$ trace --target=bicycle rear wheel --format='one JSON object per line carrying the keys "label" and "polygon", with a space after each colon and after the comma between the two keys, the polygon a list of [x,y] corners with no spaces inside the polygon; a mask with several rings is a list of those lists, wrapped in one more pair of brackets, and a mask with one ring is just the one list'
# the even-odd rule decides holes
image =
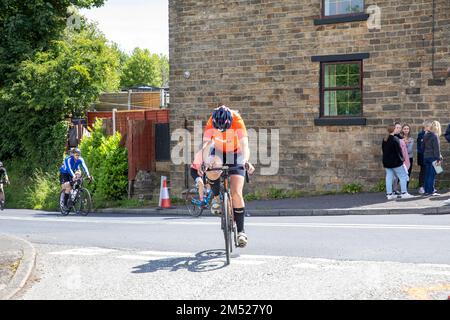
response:
{"label": "bicycle rear wheel", "polygon": [[84,216],[86,216],[91,212],[92,208],[92,203],[91,196],[88,190],[83,188],[78,191],[79,193],[74,205],[75,212]]}
{"label": "bicycle rear wheel", "polygon": [[191,216],[195,217],[199,217],[202,213],[204,209],[192,203],[193,198],[194,199],[198,199],[198,193],[197,191],[194,187],[193,189],[189,189],[185,191],[184,200],[185,198],[185,204],[188,211]]}
{"label": "bicycle rear wheel", "polygon": [[223,205],[223,216],[222,214],[223,224],[222,222],[223,227],[225,243],[226,259],[226,264],[229,265],[230,263],[231,249],[232,251],[231,240],[231,232],[230,217],[230,213],[229,198],[228,193],[224,192]]}

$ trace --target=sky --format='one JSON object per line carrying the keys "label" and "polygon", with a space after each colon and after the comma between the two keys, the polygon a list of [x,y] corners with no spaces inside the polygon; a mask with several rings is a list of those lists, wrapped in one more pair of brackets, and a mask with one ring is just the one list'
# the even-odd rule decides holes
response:
{"label": "sky", "polygon": [[122,50],[129,53],[136,47],[149,49],[151,53],[162,54],[169,55],[168,13],[168,0],[106,0],[105,4],[99,8],[94,8],[89,10],[85,9],[80,10],[80,13],[85,16],[91,21],[97,22],[100,30],[104,33],[108,40],[115,42],[119,45]]}

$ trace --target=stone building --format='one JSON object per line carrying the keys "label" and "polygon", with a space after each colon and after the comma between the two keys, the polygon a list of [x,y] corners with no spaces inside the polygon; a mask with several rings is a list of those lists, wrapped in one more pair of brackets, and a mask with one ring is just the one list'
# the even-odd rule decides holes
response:
{"label": "stone building", "polygon": [[[361,183],[367,191],[385,178],[381,160],[381,142],[388,124],[398,121],[410,123],[415,138],[424,119],[436,119],[442,122],[444,132],[449,122],[450,70],[450,0],[245,0],[229,1],[219,0],[169,0],[171,117],[170,122],[171,131],[185,127],[192,131],[195,119],[205,122],[218,101],[240,111],[248,127],[257,130],[279,128],[280,146],[280,167],[276,176],[255,175],[250,189],[265,189],[271,187],[309,191],[334,191],[349,183]],[[172,165],[171,187],[179,191],[185,184],[184,165]],[[445,159],[450,145],[442,139],[442,148]],[[450,172],[450,162],[446,162],[447,171]]]}

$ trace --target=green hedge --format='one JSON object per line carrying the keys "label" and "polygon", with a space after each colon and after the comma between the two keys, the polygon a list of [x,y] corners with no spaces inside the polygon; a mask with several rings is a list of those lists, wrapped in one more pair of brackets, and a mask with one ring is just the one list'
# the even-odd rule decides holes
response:
{"label": "green hedge", "polygon": [[127,149],[120,145],[121,137],[119,131],[112,136],[106,136],[102,128],[102,120],[98,119],[94,125],[90,137],[85,137],[82,141],[80,147],[84,159],[94,177],[94,181],[89,187],[90,191],[92,192],[95,206],[95,201],[103,201],[120,200],[125,198],[127,194],[128,184],[128,156]]}

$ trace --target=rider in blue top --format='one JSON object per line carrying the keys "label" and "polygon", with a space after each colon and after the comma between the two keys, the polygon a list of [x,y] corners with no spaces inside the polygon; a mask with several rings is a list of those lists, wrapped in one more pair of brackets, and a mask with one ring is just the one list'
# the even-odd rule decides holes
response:
{"label": "rider in blue top", "polygon": [[74,149],[74,150],[70,156],[66,157],[63,164],[60,168],[60,173],[63,174],[69,174],[72,179],[75,175],[75,172],[80,169],[80,165],[82,167],[85,172],[87,176],[90,176],[89,171],[86,165],[84,160],[80,155],[80,153],[78,149]]}
{"label": "rider in blue top", "polygon": [[65,190],[64,197],[64,206],[67,206],[67,202],[69,198],[70,192],[71,192],[73,183],[76,179],[76,172],[82,168],[90,180],[93,180],[86,165],[83,158],[81,156],[81,152],[78,148],[71,149],[71,155],[65,158],[63,165],[60,168],[60,181],[62,190]]}

